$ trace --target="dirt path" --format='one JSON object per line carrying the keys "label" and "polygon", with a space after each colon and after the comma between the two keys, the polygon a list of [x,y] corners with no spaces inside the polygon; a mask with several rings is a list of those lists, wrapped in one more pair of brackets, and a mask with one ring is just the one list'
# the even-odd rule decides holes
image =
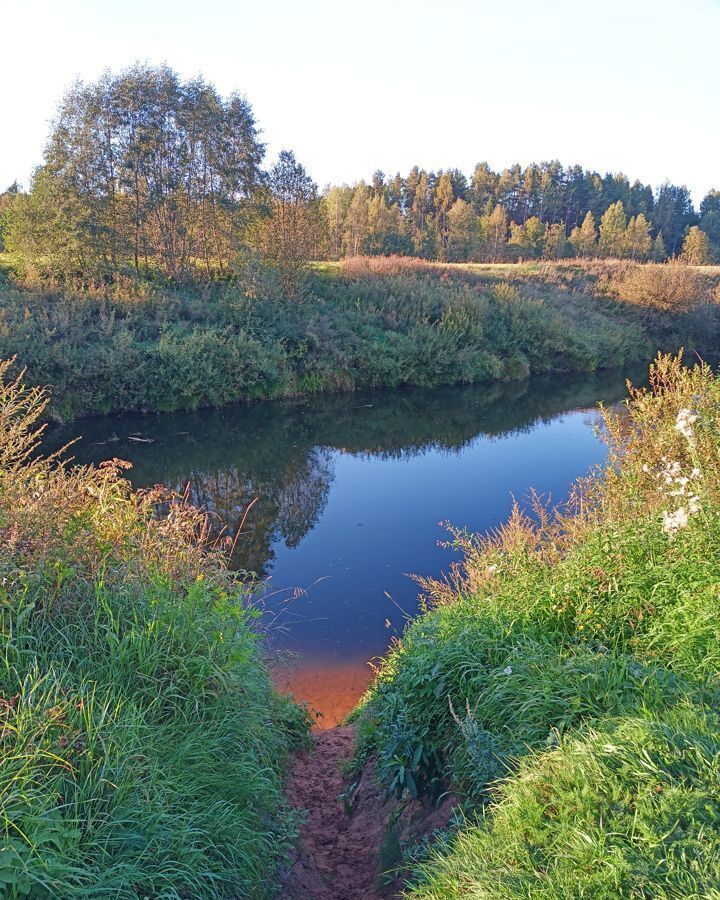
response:
{"label": "dirt path", "polygon": [[341,765],[352,757],[355,737],[353,727],[342,726],[315,733],[315,748],[297,755],[287,789],[291,805],[308,811],[308,819],[301,829],[297,857],[286,876],[282,898],[286,900],[375,900],[395,894],[380,892],[378,882],[378,852],[389,810],[370,770],[364,773],[352,795],[352,815],[347,815],[345,803],[339,797],[347,787],[340,774]]}
{"label": "dirt path", "polygon": [[285,875],[280,900],[387,900],[399,897],[403,882],[400,875],[390,884],[380,878],[384,870],[396,868],[401,862],[401,845],[407,846],[445,826],[451,817],[456,801],[452,794],[445,793],[439,806],[426,799],[415,802],[399,802],[387,798],[376,780],[372,759],[352,786],[342,779],[342,765],[353,757],[356,731],[347,725],[314,732],[314,748],[296,755],[287,787],[287,794],[293,807],[308,811],[307,820],[301,828],[295,856]]}

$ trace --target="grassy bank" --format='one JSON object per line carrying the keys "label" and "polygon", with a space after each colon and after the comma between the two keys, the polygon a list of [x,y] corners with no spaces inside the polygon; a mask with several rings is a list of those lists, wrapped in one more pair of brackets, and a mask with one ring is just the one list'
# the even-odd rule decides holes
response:
{"label": "grassy bank", "polygon": [[376,682],[357,715],[362,730],[360,755],[376,753],[385,783],[400,795],[434,794],[451,784],[465,802],[467,821],[414,865],[410,895],[419,898],[617,898],[707,898],[720,896],[720,647],[720,518],[720,383],[707,368],[683,369],[676,359],[662,358],[653,369],[651,390],[634,394],[626,413],[605,416],[611,458],[605,472],[579,484],[569,507],[534,523],[517,514],[495,536],[455,535],[465,561],[448,581],[424,584],[429,611],[411,626],[383,663]]}
{"label": "grassy bank", "polygon": [[[273,691],[258,651],[251,612],[245,607],[242,586],[226,571],[219,556],[200,550],[204,521],[196,511],[161,493],[131,494],[118,461],[97,468],[67,469],[37,457],[37,422],[47,402],[43,394],[8,379],[7,363],[0,366],[0,736],[2,741],[0,891],[4,897],[264,897],[271,892],[272,874],[292,838],[293,822],[280,789],[290,746],[303,739],[306,724],[299,710]],[[162,501],[169,515],[159,520],[153,512]]]}
{"label": "grassy bank", "polygon": [[718,304],[713,292],[720,277],[713,269],[701,275],[686,267],[675,267],[685,281],[684,291],[664,295],[656,283],[634,294],[626,289],[627,272],[652,273],[671,269],[606,263],[515,267],[443,266],[410,260],[377,258],[316,267],[291,297],[271,271],[247,268],[231,282],[176,288],[143,282],[122,282],[100,292],[16,285],[8,275],[0,284],[0,357],[16,356],[32,383],[50,386],[54,397],[52,412],[58,418],[126,411],[165,411],[222,405],[237,401],[370,387],[427,386],[518,378],[533,373],[588,371],[650,360],[658,349],[713,349],[720,334]]}

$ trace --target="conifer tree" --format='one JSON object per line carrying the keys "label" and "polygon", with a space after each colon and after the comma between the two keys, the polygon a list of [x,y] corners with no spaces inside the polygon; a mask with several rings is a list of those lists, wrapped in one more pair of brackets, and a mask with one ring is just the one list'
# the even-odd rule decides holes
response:
{"label": "conifer tree", "polygon": [[666,257],[666,251],[662,235],[659,231],[652,244],[651,253],[651,257],[654,262],[662,262]]}

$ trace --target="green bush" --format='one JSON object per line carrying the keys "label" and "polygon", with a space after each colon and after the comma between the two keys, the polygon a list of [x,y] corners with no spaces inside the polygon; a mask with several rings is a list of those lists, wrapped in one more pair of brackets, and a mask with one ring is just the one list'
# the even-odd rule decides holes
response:
{"label": "green bush", "polygon": [[715,305],[681,316],[668,309],[648,317],[642,308],[596,293],[596,285],[581,272],[575,282],[519,270],[502,283],[495,276],[459,268],[413,267],[380,274],[330,269],[313,273],[292,298],[286,297],[272,272],[249,270],[231,282],[174,288],[124,280],[107,288],[107,295],[14,286],[0,280],[0,357],[16,356],[31,382],[53,388],[53,415],[60,417],[135,410],[162,411],[224,405],[229,402],[364,387],[429,386],[527,377],[531,373],[596,370],[648,359],[659,349],[714,347],[719,331]]}

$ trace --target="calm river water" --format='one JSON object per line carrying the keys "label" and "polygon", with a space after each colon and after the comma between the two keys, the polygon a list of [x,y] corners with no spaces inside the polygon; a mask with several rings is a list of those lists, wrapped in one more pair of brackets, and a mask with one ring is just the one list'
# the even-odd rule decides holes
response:
{"label": "calm river water", "polygon": [[276,680],[321,713],[323,725],[332,725],[353,706],[372,676],[368,661],[382,654],[416,609],[417,587],[409,574],[440,576],[458,556],[441,544],[447,535],[443,522],[481,532],[499,525],[508,515],[514,497],[526,503],[531,487],[556,501],[564,498],[573,480],[604,460],[606,450],[596,431],[598,402],[615,403],[626,396],[625,373],[607,372],[594,375],[541,378],[501,385],[358,393],[261,403],[193,413],[112,417],[78,422],[48,435],[53,445],[81,435],[72,453],[79,462],[98,462],[113,455],[133,462],[130,478],[137,488],[162,482],[183,492],[188,484],[191,498],[234,536],[245,516],[231,564],[263,578],[270,647],[282,661],[276,664]]}

